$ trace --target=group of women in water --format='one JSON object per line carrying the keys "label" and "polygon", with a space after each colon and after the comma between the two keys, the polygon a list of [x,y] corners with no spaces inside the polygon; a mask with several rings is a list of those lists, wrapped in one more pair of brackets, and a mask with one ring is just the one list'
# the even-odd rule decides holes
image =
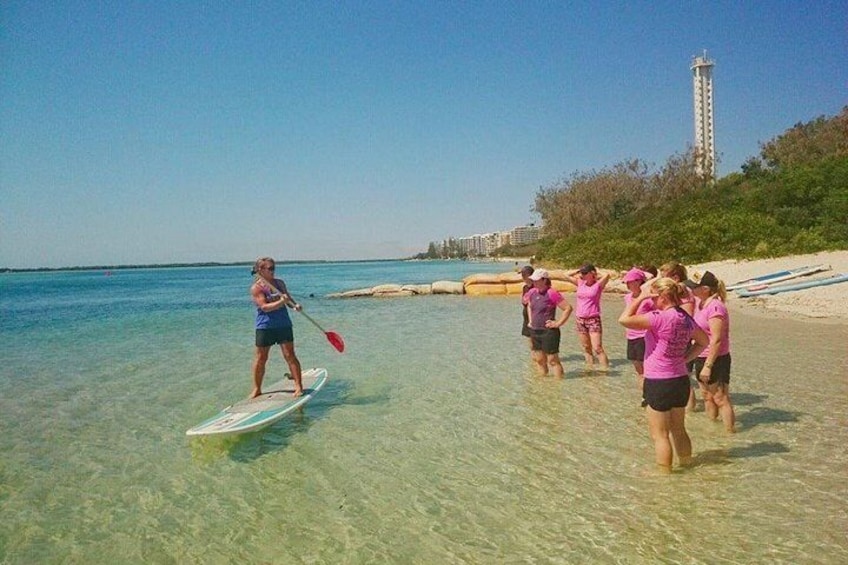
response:
{"label": "group of women in water", "polygon": [[[721,419],[728,433],[735,430],[735,416],[729,393],[731,356],[725,284],[708,271],[697,277],[688,277],[684,265],[673,262],[656,269],[649,266],[632,268],[621,277],[629,291],[624,298],[625,307],[618,320],[624,328],[627,341],[627,357],[633,364],[642,395],[650,436],[654,444],[657,464],[664,469],[671,470],[675,452],[681,466],[691,462],[692,445],[684,424],[686,412],[695,409],[695,396],[689,376],[694,374],[703,398],[705,411],[712,420]],[[609,274],[600,275],[592,264],[586,264],[564,277],[576,287],[574,309],[553,286],[548,271],[527,266],[520,271],[526,283],[522,297],[524,317],[522,333],[529,338],[532,360],[540,374],[562,377],[564,372],[559,353],[562,326],[575,314],[575,325],[588,369],[594,369],[596,358],[601,371],[609,370],[609,360],[603,346],[600,304],[601,294],[611,278]]]}

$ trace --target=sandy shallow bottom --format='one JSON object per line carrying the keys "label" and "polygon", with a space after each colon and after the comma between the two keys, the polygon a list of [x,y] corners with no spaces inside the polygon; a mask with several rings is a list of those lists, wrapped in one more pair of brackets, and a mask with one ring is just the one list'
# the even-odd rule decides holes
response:
{"label": "sandy shallow bottom", "polygon": [[[686,418],[697,464],[665,476],[657,473],[619,318],[623,296],[610,293],[603,298],[604,343],[614,365],[608,374],[584,372],[573,321],[564,328],[561,354],[567,376],[562,380],[534,376],[521,329],[518,297],[425,296],[414,299],[305,300],[309,312],[345,337],[348,349],[340,356],[316,329],[295,316],[299,355],[305,366],[327,366],[331,381],[304,410],[263,431],[229,439],[189,440],[184,431],[249,392],[252,312],[245,306],[242,275],[227,269],[122,273],[108,278],[69,273],[54,277],[52,299],[37,283],[3,287],[0,304],[14,316],[0,316],[0,563],[416,563],[660,563],[699,564],[848,563],[848,420],[848,322],[824,326],[799,316],[783,319],[753,316],[732,304],[733,390],[739,433],[729,435],[700,411]],[[402,280],[420,265],[392,265],[385,280]],[[314,267],[332,272],[314,279],[373,267],[344,265]],[[269,362],[269,380],[286,369],[278,353]],[[46,299],[55,322],[44,327],[29,322],[42,317]],[[17,288],[38,298],[6,299]],[[78,287],[86,276],[92,289],[88,294]],[[307,289],[312,275],[295,282]],[[202,283],[210,292],[192,294]]]}

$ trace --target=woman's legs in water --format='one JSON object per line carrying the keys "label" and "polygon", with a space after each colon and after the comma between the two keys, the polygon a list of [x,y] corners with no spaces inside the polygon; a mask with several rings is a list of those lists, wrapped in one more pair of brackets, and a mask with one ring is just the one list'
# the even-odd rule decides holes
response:
{"label": "woman's legs in water", "polygon": [[704,399],[706,413],[711,420],[717,420],[720,414],[726,430],[731,433],[735,432],[735,412],[729,394],[729,385],[725,384],[717,384],[705,386],[701,384],[702,395]]}
{"label": "woman's legs in water", "polygon": [[681,465],[686,465],[690,463],[692,458],[692,447],[691,440],[685,428],[685,408],[672,408],[670,412],[670,422],[671,426],[670,430],[672,443],[677,454],[678,460]]}
{"label": "woman's legs in water", "polygon": [[609,369],[609,360],[602,344],[602,332],[590,332],[589,335],[592,352],[596,355],[600,364],[602,370]]}
{"label": "woman's legs in water", "polygon": [[554,377],[563,378],[564,374],[564,370],[558,352],[553,354],[547,354],[547,363]]}
{"label": "woman's legs in water", "polygon": [[659,412],[648,406],[646,410],[650,435],[655,447],[656,464],[666,471],[670,471],[673,463],[673,455],[676,450],[681,465],[685,465],[691,462],[691,456],[692,450],[691,441],[685,429],[685,408],[673,408],[669,411]]}
{"label": "woman's legs in water", "polygon": [[592,344],[588,333],[578,333],[578,335],[581,347],[583,350],[585,366],[588,369],[592,369],[594,366],[594,357],[592,351]]}
{"label": "woman's legs in water", "polygon": [[654,444],[656,463],[664,470],[670,471],[672,466],[673,456],[673,449],[669,438],[670,430],[670,412],[659,412],[648,406],[646,412],[650,436]]}
{"label": "woman's legs in water", "polygon": [[531,350],[531,356],[534,363],[537,371],[540,375],[545,376],[548,374],[548,366],[547,362],[546,355],[542,350]]}

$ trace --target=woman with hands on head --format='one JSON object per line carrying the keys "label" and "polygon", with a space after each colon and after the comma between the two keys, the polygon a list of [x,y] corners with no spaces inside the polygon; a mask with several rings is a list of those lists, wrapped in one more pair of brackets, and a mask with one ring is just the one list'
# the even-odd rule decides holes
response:
{"label": "woman with hands on head", "polygon": [[[644,384],[643,394],[647,404],[646,413],[649,432],[654,445],[656,461],[661,470],[671,471],[675,451],[681,465],[687,465],[691,460],[692,449],[691,440],[685,428],[685,409],[691,389],[687,366],[709,344],[709,338],[698,326],[692,317],[681,308],[681,300],[687,294],[684,286],[665,276],[651,283],[649,294],[644,292],[626,306],[618,321],[626,328],[645,331]],[[653,299],[656,309],[642,314],[637,314],[642,302]]]}
{"label": "woman with hands on head", "polygon": [[[676,261],[671,261],[662,265],[659,269],[659,276],[668,277],[678,283],[684,283],[688,278],[687,268],[682,264]],[[694,295],[690,289],[684,285],[685,294],[681,299],[681,306],[690,316],[694,316],[696,304],[696,300]],[[690,393],[686,408],[689,412],[693,412],[696,407],[695,389],[690,387]],[[694,361],[687,366],[690,374],[694,367]]]}
{"label": "woman with hands on head", "polygon": [[576,328],[584,354],[585,365],[588,370],[594,368],[594,358],[597,357],[601,369],[605,371],[609,369],[609,360],[602,343],[602,329],[600,303],[602,293],[610,279],[609,272],[599,278],[596,268],[588,262],[567,276],[567,280],[576,286]]}

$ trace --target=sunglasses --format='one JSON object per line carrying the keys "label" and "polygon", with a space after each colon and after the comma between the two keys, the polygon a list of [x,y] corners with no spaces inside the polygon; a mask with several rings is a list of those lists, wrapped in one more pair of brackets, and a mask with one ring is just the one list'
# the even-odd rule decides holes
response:
{"label": "sunglasses", "polygon": [[273,266],[269,267],[263,267],[262,269],[272,272],[276,271],[275,270],[275,267]]}

